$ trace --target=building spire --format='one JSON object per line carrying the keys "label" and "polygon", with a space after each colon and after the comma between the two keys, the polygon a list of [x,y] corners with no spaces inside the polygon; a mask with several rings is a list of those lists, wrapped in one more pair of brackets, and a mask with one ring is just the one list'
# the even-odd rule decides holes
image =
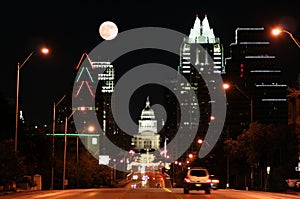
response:
{"label": "building spire", "polygon": [[146,107],[146,108],[150,108],[150,105],[149,96],[147,96]]}
{"label": "building spire", "polygon": [[194,40],[201,35],[201,22],[198,16],[198,14],[196,14],[196,17],[193,28],[191,28],[189,36],[191,38]]}

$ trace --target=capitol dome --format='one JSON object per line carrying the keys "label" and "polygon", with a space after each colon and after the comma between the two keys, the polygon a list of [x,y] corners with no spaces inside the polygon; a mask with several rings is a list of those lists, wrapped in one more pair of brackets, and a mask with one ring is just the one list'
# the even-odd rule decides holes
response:
{"label": "capitol dome", "polygon": [[150,104],[149,97],[147,97],[146,105],[144,109],[142,110],[141,117],[142,120],[150,120],[155,119],[155,115],[153,109],[150,108]]}

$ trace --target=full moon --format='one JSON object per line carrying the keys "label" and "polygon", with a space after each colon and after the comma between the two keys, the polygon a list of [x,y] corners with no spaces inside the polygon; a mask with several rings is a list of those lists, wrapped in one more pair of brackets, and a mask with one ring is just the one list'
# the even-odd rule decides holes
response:
{"label": "full moon", "polygon": [[111,40],[115,38],[116,37],[118,33],[118,29],[115,23],[114,23],[110,21],[105,21],[107,22],[104,22],[100,25],[99,30],[100,35],[103,39],[107,40]]}

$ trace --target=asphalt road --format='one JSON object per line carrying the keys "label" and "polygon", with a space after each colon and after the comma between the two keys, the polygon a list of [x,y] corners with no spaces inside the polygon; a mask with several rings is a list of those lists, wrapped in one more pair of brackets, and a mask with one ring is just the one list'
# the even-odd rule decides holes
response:
{"label": "asphalt road", "polygon": [[300,193],[289,194],[285,193],[274,193],[268,192],[250,191],[246,191],[226,189],[212,190],[211,194],[205,194],[204,191],[192,191],[188,194],[183,194],[183,188],[144,188],[142,187],[132,188],[130,183],[127,187],[123,188],[110,188],[88,189],[66,190],[40,191],[21,193],[17,193],[0,196],[0,199],[67,199],[97,199],[101,198],[106,199],[149,199],[147,198],[156,199],[199,199],[203,198],[216,199],[300,199]]}

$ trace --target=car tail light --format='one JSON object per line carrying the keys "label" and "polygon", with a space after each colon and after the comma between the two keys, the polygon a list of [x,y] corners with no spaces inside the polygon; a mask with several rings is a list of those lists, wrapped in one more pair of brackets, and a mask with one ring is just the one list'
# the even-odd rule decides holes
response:
{"label": "car tail light", "polygon": [[207,183],[211,183],[211,179],[207,179]]}
{"label": "car tail light", "polygon": [[217,179],[213,179],[212,182],[215,183],[219,183],[219,180]]}

